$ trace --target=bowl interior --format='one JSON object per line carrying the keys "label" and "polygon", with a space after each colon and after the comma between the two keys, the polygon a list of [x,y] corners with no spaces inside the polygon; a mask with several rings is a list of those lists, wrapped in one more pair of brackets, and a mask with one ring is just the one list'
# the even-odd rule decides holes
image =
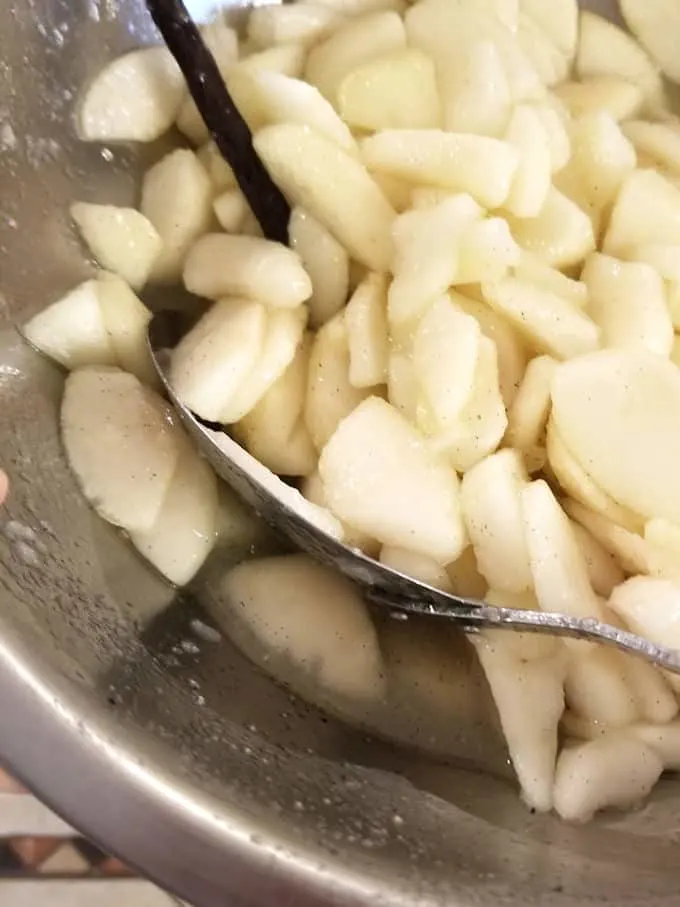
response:
{"label": "bowl interior", "polygon": [[483,683],[461,684],[474,676],[460,639],[452,639],[465,666],[447,721],[430,722],[416,711],[342,719],[306,704],[242,654],[226,633],[204,633],[219,617],[211,576],[239,553],[221,553],[202,582],[179,595],[147,568],[118,534],[92,515],[64,461],[57,427],[62,374],[23,345],[14,327],[92,270],[69,226],[67,208],[73,198],[129,203],[135,199],[136,175],[153,152],[79,144],[70,116],[75,92],[114,54],[155,38],[141,2],[134,0],[11,0],[0,8],[0,421],[3,465],[9,470],[12,492],[0,525],[0,756],[39,793],[83,830],[195,904],[345,904],[568,905],[590,901],[632,905],[670,903],[679,889],[680,787],[665,780],[641,813],[606,816],[584,829],[529,814],[519,800]]}

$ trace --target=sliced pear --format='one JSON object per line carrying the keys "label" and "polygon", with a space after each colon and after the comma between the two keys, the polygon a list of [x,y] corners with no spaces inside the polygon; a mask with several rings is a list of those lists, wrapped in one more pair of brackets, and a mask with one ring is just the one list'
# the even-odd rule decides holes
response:
{"label": "sliced pear", "polygon": [[465,522],[471,539],[479,570],[491,588],[512,592],[521,592],[531,589],[533,585],[523,521],[519,492],[528,479],[520,457],[515,451],[503,450],[486,458],[466,473],[461,484],[461,501]]}
{"label": "sliced pear", "polygon": [[676,244],[680,243],[680,190],[654,170],[634,170],[623,184],[614,207],[605,237],[602,251],[610,255],[625,255],[628,249],[643,243],[655,242]]}
{"label": "sliced pear", "polygon": [[207,421],[218,421],[234,396],[255,367],[261,354],[267,327],[266,310],[261,304],[245,300],[225,299],[215,304],[182,340],[173,352],[169,377],[175,391],[184,404]]}
{"label": "sliced pear", "polygon": [[381,170],[399,178],[420,184],[443,188],[455,192],[469,193],[480,205],[490,208],[500,207],[507,199],[519,161],[519,153],[507,142],[486,136],[467,134],[456,134],[434,129],[418,130],[385,130],[361,142],[362,156],[370,169]]}
{"label": "sliced pear", "polygon": [[392,128],[417,129],[437,128],[441,123],[441,106],[437,86],[434,66],[429,57],[416,49],[403,49],[362,64],[345,76],[338,89],[338,109],[344,121],[354,128],[375,131]]}
{"label": "sliced pear", "polygon": [[633,144],[640,155],[645,155],[652,159],[660,168],[666,168],[676,174],[680,174],[680,130],[675,124],[650,122],[641,120],[622,123],[622,128],[626,136]]}
{"label": "sliced pear", "polygon": [[[496,635],[490,639],[481,636],[472,638],[494,698],[515,771],[521,786],[523,798],[531,808],[541,812],[549,812],[553,804],[553,785],[558,744],[558,725],[564,709],[563,682],[563,667],[561,659],[543,659],[529,662],[523,661],[515,655],[510,646]],[[524,707],[529,700],[532,704],[531,710]]]}
{"label": "sliced pear", "polygon": [[680,770],[680,722],[676,720],[667,724],[638,724],[630,729],[631,734],[642,741],[654,750],[661,759],[665,770],[675,772]]}
{"label": "sliced pear", "polygon": [[588,822],[599,810],[609,807],[632,807],[647,796],[663,771],[663,763],[652,747],[624,733],[612,733],[594,740],[563,749],[558,759],[555,778],[554,801],[555,810],[561,818],[573,822]]}
{"label": "sliced pear", "polygon": [[622,506],[598,486],[587,472],[574,458],[561,437],[554,420],[550,419],[547,426],[546,443],[549,464],[559,484],[566,493],[584,506],[598,513],[615,524],[635,534],[642,529],[642,519],[628,508]]}
{"label": "sliced pear", "polygon": [[[343,540],[345,544],[352,548],[357,549],[372,557],[378,557],[381,546],[376,540],[343,522],[342,526],[344,533]],[[324,509],[329,513],[324,487],[319,474],[316,470],[307,474],[301,484],[301,490],[305,498],[313,504]],[[317,453],[314,451],[315,459]]]}
{"label": "sliced pear", "polygon": [[232,570],[223,579],[222,589],[230,608],[251,637],[257,640],[258,652],[266,652],[271,670],[271,659],[283,659],[307,676],[309,683],[326,694],[364,700],[380,700],[384,691],[383,663],[376,634],[366,608],[356,588],[339,574],[320,565],[304,554],[245,562]]}
{"label": "sliced pear", "polygon": [[202,145],[210,140],[210,133],[193,99],[190,95],[187,94],[180,107],[177,115],[176,124],[177,129],[186,137],[193,146],[197,147]]}
{"label": "sliced pear", "polygon": [[130,533],[131,540],[140,553],[148,560],[172,583],[181,586],[189,582],[198,571],[213,548],[217,539],[217,519],[218,503],[217,480],[211,468],[196,452],[187,439],[183,439],[175,472],[171,480],[162,506],[154,524],[148,531]]}
{"label": "sliced pear", "polygon": [[103,321],[109,336],[116,360],[122,369],[135,375],[142,383],[152,386],[158,385],[159,379],[152,361],[147,342],[147,328],[152,314],[121,277],[111,274],[104,274],[97,279],[97,289]]}
{"label": "sliced pear", "polygon": [[668,289],[668,305],[675,326],[678,319],[677,310],[673,304],[675,296],[674,289],[680,281],[680,244],[668,244],[651,242],[630,247],[621,256],[628,261],[640,262],[649,266],[662,278],[672,284]]}
{"label": "sliced pear", "polygon": [[457,560],[447,566],[447,573],[451,582],[453,593],[463,597],[484,600],[488,592],[488,584],[479,570],[473,546],[469,545],[462,553]]}
{"label": "sliced pear", "polygon": [[650,561],[648,545],[641,535],[617,524],[607,517],[572,499],[568,498],[562,500],[563,508],[570,518],[586,528],[617,560],[627,574],[646,574],[650,572]]}
{"label": "sliced pear", "polygon": [[247,70],[253,72],[272,72],[298,79],[301,78],[305,63],[306,55],[306,49],[302,43],[296,42],[270,47],[261,51],[249,54],[240,60],[238,66],[239,71]]}
{"label": "sliced pear", "polygon": [[590,218],[573,202],[553,186],[548,193],[545,204],[536,217],[523,219],[508,215],[508,220],[512,233],[517,242],[527,251],[534,254],[547,264],[560,269],[580,263],[587,255],[595,249],[596,242]]}
{"label": "sliced pear", "polygon": [[519,103],[544,97],[545,89],[539,75],[517,41],[518,7],[516,2],[512,2],[512,10],[504,9],[500,17],[495,3],[449,2],[445,0],[428,0],[413,5],[404,15],[409,46],[418,48],[431,56],[437,66],[438,76],[446,103],[450,84],[455,84],[464,63],[466,50],[477,42],[490,42],[496,45],[507,76],[512,102]]}
{"label": "sliced pear", "polygon": [[393,10],[402,15],[405,7],[404,0],[315,0],[322,7],[334,10],[346,17],[354,17],[366,15],[374,12],[388,10]]}
{"label": "sliced pear", "polygon": [[[630,579],[615,589],[610,597],[609,605],[631,630],[658,644],[677,648],[680,644],[680,585],[669,580],[652,577],[637,576]],[[667,678],[676,691],[680,691],[680,681],[677,675],[668,673]]]}
{"label": "sliced pear", "polygon": [[369,397],[342,421],[322,452],[319,469],[329,507],[341,519],[384,543],[427,555],[443,565],[455,560],[466,547],[467,541],[460,508],[457,477],[453,469],[427,450],[423,437],[401,416],[396,408],[376,397]]}
{"label": "sliced pear", "polygon": [[547,95],[544,99],[532,102],[531,106],[539,118],[546,132],[550,154],[552,172],[557,173],[566,166],[571,155],[571,141],[568,129],[571,125],[570,115],[562,103],[553,95]]}
{"label": "sliced pear", "polygon": [[641,719],[641,713],[634,689],[628,682],[625,659],[618,652],[604,648],[590,646],[579,648],[571,646],[569,652],[569,661],[565,682],[565,697],[570,709],[590,722],[612,728],[625,727]]}
{"label": "sliced pear", "polygon": [[591,584],[595,592],[603,597],[608,598],[614,588],[624,581],[624,573],[614,556],[586,528],[572,520],[571,526],[586,563]]}
{"label": "sliced pear", "polygon": [[151,142],[163,135],[173,124],[186,90],[181,71],[166,48],[158,47],[134,51],[112,61],[100,72],[89,86],[77,110],[77,126],[80,137],[85,140],[102,142],[129,141]]}
{"label": "sliced pear", "polygon": [[491,41],[476,41],[462,50],[463,58],[459,67],[448,83],[444,108],[444,125],[449,132],[477,134],[500,138],[506,129],[511,114],[512,100],[509,82],[497,45]]}
{"label": "sliced pear", "polygon": [[680,524],[680,489],[673,478],[680,453],[680,428],[674,415],[680,409],[680,373],[675,365],[667,359],[646,351],[626,350],[605,350],[562,364],[555,374],[552,386],[553,418],[561,437],[569,439],[569,450],[578,462],[587,464],[589,474],[600,487],[622,505],[647,518],[661,517]]}
{"label": "sliced pear", "polygon": [[574,49],[567,56],[563,53],[544,27],[522,8],[518,22],[517,35],[517,41],[527,58],[531,63],[545,86],[554,86],[564,81],[569,76]]}
{"label": "sliced pear", "polygon": [[27,340],[45,354],[70,370],[89,365],[115,365],[118,361],[105,325],[99,299],[98,284],[97,280],[88,280],[31,318],[22,329]]}
{"label": "sliced pear", "polygon": [[411,207],[417,207],[416,203],[414,199],[414,192],[416,192],[410,184],[404,181],[383,172],[377,171],[371,173],[372,177],[394,209],[400,213],[405,211]]}
{"label": "sliced pear", "polygon": [[506,408],[510,407],[519,387],[526,367],[528,355],[522,339],[509,320],[495,311],[483,302],[458,293],[451,293],[450,296],[457,306],[477,320],[484,335],[495,343],[498,357],[499,385]]}
{"label": "sliced pear", "polygon": [[282,244],[259,237],[210,233],[202,237],[193,245],[186,258],[183,277],[185,286],[191,293],[213,299],[219,299],[226,296],[252,299],[274,308],[293,309],[309,298],[312,292],[312,284],[297,254]]}
{"label": "sliced pear", "polygon": [[680,10],[673,0],[620,0],[621,12],[630,30],[665,74],[675,82],[680,82],[680,63],[678,59],[676,37],[680,29]]}
{"label": "sliced pear", "polygon": [[146,282],[162,246],[161,238],[149,220],[134,209],[80,202],[72,204],[70,212],[85,242],[96,259],[103,267],[120,275],[134,289],[140,289]]}
{"label": "sliced pear", "polygon": [[[234,435],[259,461],[278,475],[289,476],[308,476],[316,469],[317,453],[304,420],[304,409],[311,339],[307,336],[299,346],[290,365],[260,399],[256,406],[233,427]],[[325,502],[309,499],[325,508]]]}
{"label": "sliced pear", "polygon": [[643,720],[660,724],[664,724],[673,720],[678,713],[679,704],[670,684],[665,677],[663,672],[650,663],[633,656],[624,656],[624,661],[627,680],[629,685],[634,692]]}
{"label": "sliced pear", "polygon": [[575,119],[595,113],[609,113],[615,120],[620,121],[634,117],[639,113],[643,105],[644,95],[640,87],[626,80],[613,76],[588,77],[580,82],[566,82],[554,89],[556,95]]}
{"label": "sliced pear", "polygon": [[268,313],[265,332],[260,353],[255,364],[222,411],[219,420],[222,424],[230,424],[240,420],[253,409],[264,395],[283,374],[292,362],[303,335],[307,319],[307,313],[303,306],[292,310],[274,310]]}
{"label": "sliced pear", "polygon": [[433,560],[422,554],[413,552],[406,549],[393,546],[383,545],[380,551],[379,559],[381,563],[408,577],[415,579],[432,587],[451,592],[451,582],[444,567]]}
{"label": "sliced pear", "polygon": [[443,294],[455,282],[460,262],[459,246],[466,229],[481,217],[482,210],[469,194],[450,195],[436,205],[405,212],[395,220],[392,231],[395,253],[391,267],[394,278],[388,290],[388,315],[392,331],[397,332],[403,329],[410,332],[432,301]]}
{"label": "sliced pear", "polygon": [[634,147],[624,134],[620,126],[609,113],[599,112],[582,117],[572,128],[572,157],[569,163],[557,176],[556,184],[590,216],[598,236],[625,181],[636,168],[636,156]]}
{"label": "sliced pear", "polygon": [[319,330],[314,339],[310,355],[307,391],[305,406],[305,420],[317,450],[321,450],[335,431],[339,423],[357,407],[370,393],[372,389],[354,387],[350,381],[350,351],[348,334],[344,319],[344,313],[340,313]]}
{"label": "sliced pear", "polygon": [[548,135],[540,117],[530,105],[517,105],[514,110],[504,138],[519,151],[520,160],[504,207],[517,217],[528,218],[537,216],[545,205],[551,185],[552,163]]}
{"label": "sliced pear", "polygon": [[155,260],[150,277],[154,282],[169,283],[176,282],[180,278],[186,255],[189,249],[199,236],[208,230],[211,222],[213,193],[211,181],[206,171],[193,152],[185,149],[179,149],[164,157],[146,173],[142,185],[141,212],[153,225],[163,241],[162,250]]}
{"label": "sliced pear", "polygon": [[350,258],[346,250],[329,232],[323,225],[301,208],[294,208],[289,223],[290,246],[298,255],[312,285],[312,294],[307,301],[311,327],[320,327],[333,317],[346,304],[348,295]]}
{"label": "sliced pear", "polygon": [[66,382],[61,412],[62,437],[67,457],[85,496],[103,518],[131,532],[150,530],[160,514],[179,456],[179,429],[170,421],[168,407],[160,397],[140,384],[137,378],[117,369],[85,368],[71,373]]}
{"label": "sliced pear", "polygon": [[208,141],[195,154],[206,171],[211,181],[215,194],[228,190],[234,190],[238,188],[233,171],[213,141]]}
{"label": "sliced pear", "polygon": [[640,86],[644,93],[647,105],[654,111],[665,106],[665,94],[660,71],[637,41],[614,23],[584,8],[580,14],[580,30],[576,61],[576,71],[579,78],[595,76],[618,76]]}
{"label": "sliced pear", "polygon": [[200,27],[201,34],[206,45],[210,51],[221,71],[238,58],[239,50],[239,36],[235,29],[227,24],[223,17],[219,16],[214,20]]}
{"label": "sliced pear", "polygon": [[387,317],[387,283],[384,275],[369,274],[359,285],[352,295],[345,310],[345,320],[350,358],[349,379],[352,386],[361,388],[387,384],[389,348],[389,337]]}
{"label": "sliced pear", "polygon": [[335,104],[338,98],[338,91],[345,76],[361,64],[393,52],[406,49],[406,38],[403,21],[397,13],[391,10],[373,12],[348,22],[310,51],[305,68],[305,79],[317,87],[328,100]]}
{"label": "sliced pear", "polygon": [[325,37],[343,22],[343,15],[338,11],[320,4],[300,2],[293,4],[270,5],[253,8],[248,19],[247,34],[249,39],[262,48],[297,43],[307,46],[312,45]]}
{"label": "sliced pear", "polygon": [[585,309],[588,302],[588,289],[582,281],[570,278],[557,269],[545,264],[538,258],[525,252],[515,269],[515,276],[519,279],[546,289],[568,300],[578,309]]}
{"label": "sliced pear", "polygon": [[530,360],[522,381],[508,414],[508,427],[505,437],[505,444],[521,451],[527,451],[539,445],[543,437],[550,412],[551,400],[550,392],[551,382],[557,363],[551,356],[540,356]]}
{"label": "sliced pear", "polygon": [[653,519],[646,523],[644,529],[644,538],[649,554],[649,571],[651,575],[671,580],[680,583],[680,527],[664,519]]}
{"label": "sliced pear", "polygon": [[404,416],[412,422],[416,421],[420,390],[413,362],[411,349],[391,349],[388,362],[387,397],[390,403],[396,407]]}
{"label": "sliced pear", "polygon": [[482,333],[476,320],[455,307],[447,296],[442,296],[432,304],[418,326],[413,343],[413,362],[423,401],[439,429],[447,428],[459,418],[473,392],[476,371],[480,352]]}
{"label": "sliced pear", "polygon": [[506,276],[509,270],[519,263],[522,253],[512,236],[506,221],[501,217],[488,217],[469,224],[463,231],[459,243],[455,281],[456,285],[474,284],[501,279]]}
{"label": "sliced pear", "polygon": [[216,523],[217,529],[216,547],[227,552],[233,559],[239,555],[245,558],[255,550],[262,549],[271,542],[271,533],[269,529],[232,489],[223,482],[218,482],[218,503]]}
{"label": "sliced pear", "polygon": [[254,141],[255,148],[274,179],[292,204],[300,206],[327,228],[355,259],[377,271],[388,270],[392,256],[390,230],[396,214],[377,185],[363,166],[335,143],[306,127],[293,124],[268,126],[257,134]]}
{"label": "sliced pear", "polygon": [[309,127],[336,142],[351,154],[357,154],[356,143],[349,128],[330,103],[315,87],[301,80],[275,72],[250,70],[241,68],[234,71],[229,78],[229,86],[239,107],[250,124],[251,128],[258,129],[265,125],[292,123]]}
{"label": "sliced pear", "polygon": [[601,605],[591,586],[586,565],[568,519],[545,481],[539,480],[523,487],[520,492],[525,531],[535,592],[541,608],[546,611],[570,614],[581,617],[601,617]]}
{"label": "sliced pear", "polygon": [[578,37],[578,25],[579,7],[576,0],[557,0],[548,6],[541,0],[519,0],[519,7],[522,12],[533,20],[566,59],[571,60],[576,52]]}
{"label": "sliced pear", "polygon": [[232,188],[226,190],[213,200],[213,210],[218,221],[223,230],[228,233],[240,233],[249,207],[240,189]]}
{"label": "sliced pear", "polygon": [[567,359],[584,354],[597,348],[599,344],[599,330],[593,321],[560,296],[519,279],[510,277],[496,282],[482,285],[484,296],[489,305],[512,321],[516,328],[521,331],[534,347],[560,359]]}
{"label": "sliced pear", "polygon": [[433,450],[445,457],[458,472],[465,472],[497,449],[507,428],[507,415],[500,391],[498,371],[498,359],[495,344],[484,335],[479,341],[479,351],[471,394],[458,418],[441,431],[435,433],[430,443]]}
{"label": "sliced pear", "polygon": [[663,280],[651,266],[641,263],[627,263],[598,253],[590,256],[582,273],[582,279],[588,288],[589,298],[589,313],[601,331],[601,343],[603,347],[617,347],[635,349],[645,349],[663,356],[669,356],[673,344],[674,333]]}

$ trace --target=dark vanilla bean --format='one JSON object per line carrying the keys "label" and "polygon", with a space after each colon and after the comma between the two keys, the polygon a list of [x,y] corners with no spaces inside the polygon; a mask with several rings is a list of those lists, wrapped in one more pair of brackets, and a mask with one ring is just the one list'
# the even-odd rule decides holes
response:
{"label": "dark vanilla bean", "polygon": [[290,208],[282,193],[274,183],[254,149],[250,129],[233,101],[215,61],[182,0],[146,0],[147,7],[170,52],[181,69],[194,102],[220,152],[231,167],[242,191],[261,227],[266,238],[287,244]]}

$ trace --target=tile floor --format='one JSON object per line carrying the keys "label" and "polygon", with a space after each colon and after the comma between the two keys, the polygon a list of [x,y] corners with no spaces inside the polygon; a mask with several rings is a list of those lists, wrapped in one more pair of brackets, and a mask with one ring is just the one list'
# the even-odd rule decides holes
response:
{"label": "tile floor", "polygon": [[118,907],[178,907],[179,902],[146,881],[136,878],[131,870],[118,860],[104,853],[79,835],[64,822],[52,813],[8,775],[0,770],[0,904],[4,907]]}

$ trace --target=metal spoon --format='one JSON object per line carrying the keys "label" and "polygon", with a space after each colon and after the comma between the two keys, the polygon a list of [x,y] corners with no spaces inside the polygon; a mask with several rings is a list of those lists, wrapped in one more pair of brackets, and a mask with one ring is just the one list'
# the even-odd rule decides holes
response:
{"label": "metal spoon", "polygon": [[561,614],[490,606],[482,602],[449,594],[406,576],[343,544],[331,535],[315,517],[315,511],[296,490],[287,485],[251,456],[226,433],[199,420],[175,395],[166,373],[168,354],[189,327],[187,316],[167,309],[154,315],[148,330],[148,341],[152,359],[167,393],[189,435],[220,477],[228,483],[270,525],[316,559],[340,571],[360,586],[369,600],[394,611],[448,618],[470,633],[486,628],[543,633],[609,644],[625,652],[637,655],[671,672],[680,673],[680,652],[651,642],[637,635],[589,618],[577,618]]}

